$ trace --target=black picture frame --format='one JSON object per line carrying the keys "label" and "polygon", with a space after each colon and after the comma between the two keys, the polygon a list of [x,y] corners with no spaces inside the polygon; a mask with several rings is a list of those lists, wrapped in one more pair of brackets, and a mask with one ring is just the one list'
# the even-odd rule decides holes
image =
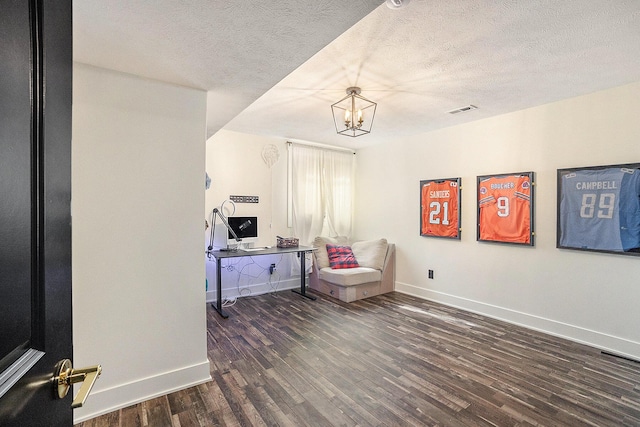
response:
{"label": "black picture frame", "polygon": [[534,246],[534,193],[535,183],[533,171],[497,174],[477,176],[477,241],[503,243],[528,246]]}
{"label": "black picture frame", "polygon": [[461,240],[461,177],[456,178],[432,179],[420,180],[420,235],[426,237],[434,237]]}
{"label": "black picture frame", "polygon": [[625,164],[564,168],[557,170],[557,221],[556,248],[632,256],[640,256],[640,163],[625,163]]}

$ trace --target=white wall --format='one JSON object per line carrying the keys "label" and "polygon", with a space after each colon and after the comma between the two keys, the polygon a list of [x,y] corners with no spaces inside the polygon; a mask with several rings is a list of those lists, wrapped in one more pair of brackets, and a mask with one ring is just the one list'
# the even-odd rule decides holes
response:
{"label": "white wall", "polygon": [[[206,191],[204,216],[210,222],[212,209],[219,206],[232,195],[259,196],[259,203],[235,203],[237,216],[257,216],[259,225],[257,246],[276,246],[276,236],[291,236],[292,231],[287,226],[287,147],[285,139],[265,137],[222,130],[212,136],[207,142],[206,159],[206,169],[212,180],[210,189]],[[223,298],[230,299],[240,296],[256,295],[277,290],[300,288],[298,264],[294,260],[295,254],[247,257],[223,261],[222,280]],[[208,283],[207,301],[215,301],[217,297],[216,290],[216,265],[214,261],[206,259],[206,272]],[[262,156],[263,148],[268,145],[276,145],[280,157],[270,168]],[[269,266],[272,262],[278,266],[275,274],[269,275]],[[210,239],[210,229],[205,236],[206,246]]]}
{"label": "white wall", "polygon": [[76,422],[153,397],[210,380],[206,341],[205,281],[202,245],[204,186],[206,93],[80,64],[74,64],[72,179],[74,366],[102,364],[103,370],[85,407],[75,411]]}
{"label": "white wall", "polygon": [[[640,359],[640,309],[640,258],[556,249],[556,172],[557,168],[640,162],[640,82],[601,92],[399,140],[358,151],[358,164],[355,236],[378,234],[397,244],[397,290],[457,306],[591,344]],[[535,248],[476,242],[476,175],[535,171]],[[419,236],[419,180],[449,177],[462,177],[462,240],[458,241]],[[427,279],[427,269],[435,269],[435,279]]]}
{"label": "white wall", "polygon": [[[259,203],[236,203],[236,216],[258,216],[258,246],[275,245],[276,234],[282,230],[281,217],[283,208],[280,204],[280,192],[272,188],[272,178],[280,176],[282,169],[286,170],[286,141],[281,138],[271,138],[221,130],[208,139],[206,146],[206,170],[212,180],[210,189],[206,191],[205,216],[209,220],[212,209],[233,195],[259,196]],[[275,145],[279,151],[279,160],[270,168],[262,158],[262,149],[269,144]],[[286,186],[282,189],[286,192]]]}

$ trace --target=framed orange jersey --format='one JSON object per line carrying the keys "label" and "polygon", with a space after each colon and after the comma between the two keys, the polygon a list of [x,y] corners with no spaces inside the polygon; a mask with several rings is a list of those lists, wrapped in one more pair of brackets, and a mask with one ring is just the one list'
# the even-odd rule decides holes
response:
{"label": "framed orange jersey", "polygon": [[533,246],[533,238],[534,234],[533,227],[533,172],[482,176],[477,176],[478,218],[477,240],[521,244]]}
{"label": "framed orange jersey", "polygon": [[460,223],[461,211],[460,207],[461,193],[461,178],[447,178],[449,179],[429,180],[420,180],[420,236],[440,237],[460,239],[461,232]]}

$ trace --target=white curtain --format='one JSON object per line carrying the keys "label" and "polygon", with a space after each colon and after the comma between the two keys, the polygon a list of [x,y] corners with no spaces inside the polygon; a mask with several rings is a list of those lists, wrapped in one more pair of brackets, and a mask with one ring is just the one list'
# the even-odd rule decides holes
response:
{"label": "white curtain", "polygon": [[351,236],[352,228],[353,202],[353,187],[354,175],[353,170],[354,158],[354,154],[347,152],[341,152],[328,150],[323,153],[324,160],[323,164],[324,168],[323,184],[324,198],[326,204],[325,209],[325,226],[321,235],[336,236]]}
{"label": "white curtain", "polygon": [[303,245],[308,245],[315,236],[321,233],[323,227],[324,213],[324,207],[322,191],[322,151],[318,148],[296,145],[290,147],[293,151],[292,162],[292,180],[293,232]]}
{"label": "white curtain", "polygon": [[293,233],[304,246],[310,244],[317,235],[335,236],[339,235],[350,236],[352,224],[354,155],[350,152],[344,152],[297,144],[293,144],[289,147],[293,150],[291,160]]}

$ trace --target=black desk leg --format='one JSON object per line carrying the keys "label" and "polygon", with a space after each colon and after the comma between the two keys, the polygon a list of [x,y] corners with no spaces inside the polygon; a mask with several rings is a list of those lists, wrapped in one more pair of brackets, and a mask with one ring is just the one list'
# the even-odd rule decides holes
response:
{"label": "black desk leg", "polygon": [[305,274],[306,270],[306,256],[304,251],[297,252],[300,259],[301,277],[301,287],[299,291],[294,289],[292,291],[312,300],[316,300],[316,297],[308,294],[306,292]]}
{"label": "black desk leg", "polygon": [[221,267],[222,259],[216,259],[216,273],[217,275],[216,280],[217,300],[215,306],[212,302],[211,305],[218,313],[222,317],[226,319],[230,316],[222,310],[222,297],[221,274]]}

